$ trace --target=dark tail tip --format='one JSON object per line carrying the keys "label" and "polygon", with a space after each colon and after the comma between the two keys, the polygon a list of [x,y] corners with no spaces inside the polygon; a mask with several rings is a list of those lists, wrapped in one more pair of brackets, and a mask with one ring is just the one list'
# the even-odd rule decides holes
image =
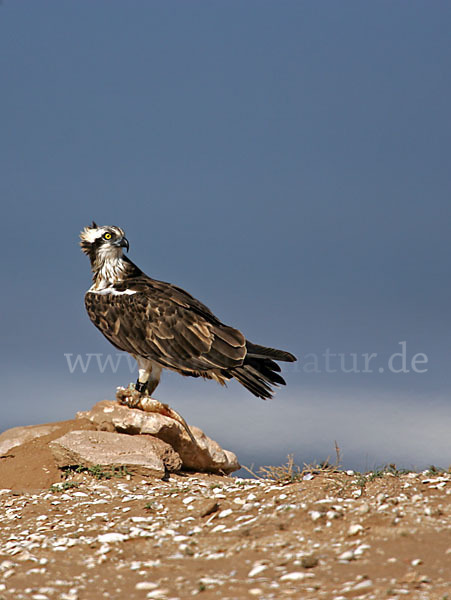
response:
{"label": "dark tail tip", "polygon": [[246,342],[247,350],[247,355],[251,357],[264,358],[269,358],[273,360],[277,360],[285,362],[293,362],[297,361],[296,356],[289,352],[268,347],[262,346],[248,341]]}

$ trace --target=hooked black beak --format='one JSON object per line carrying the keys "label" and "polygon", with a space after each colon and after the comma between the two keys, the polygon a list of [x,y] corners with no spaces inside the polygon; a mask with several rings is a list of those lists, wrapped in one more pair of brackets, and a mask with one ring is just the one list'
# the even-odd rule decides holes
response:
{"label": "hooked black beak", "polygon": [[126,237],[122,237],[118,242],[117,245],[120,247],[126,248],[127,253],[129,250],[129,243]]}

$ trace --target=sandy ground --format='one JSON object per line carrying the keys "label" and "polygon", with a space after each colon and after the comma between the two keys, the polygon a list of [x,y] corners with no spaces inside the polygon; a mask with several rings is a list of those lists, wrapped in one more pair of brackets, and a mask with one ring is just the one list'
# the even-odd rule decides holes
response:
{"label": "sandy ground", "polygon": [[446,473],[375,474],[364,477],[356,473],[325,473],[285,485],[274,482],[194,474],[171,475],[167,482],[128,475],[101,480],[87,473],[71,474],[65,481],[59,472],[52,471],[35,443],[34,448],[18,449],[10,486],[7,479],[6,458],[0,459],[0,500],[1,510],[0,551],[0,599],[64,600],[131,599],[183,599],[199,595],[201,599],[280,598],[315,599],[379,598],[390,599],[451,599],[451,476]]}

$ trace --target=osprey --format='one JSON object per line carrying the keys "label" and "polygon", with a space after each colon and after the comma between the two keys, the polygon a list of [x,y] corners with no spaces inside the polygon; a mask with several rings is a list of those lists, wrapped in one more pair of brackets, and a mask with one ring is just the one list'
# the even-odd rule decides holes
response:
{"label": "osprey", "polygon": [[91,226],[85,227],[80,236],[82,250],[90,259],[94,283],[85,295],[85,305],[91,321],[117,349],[130,353],[137,361],[139,374],[135,387],[138,392],[150,396],[158,385],[162,369],[166,368],[185,376],[200,377],[214,380],[223,385],[233,377],[258,398],[267,399],[272,397],[272,385],[286,385],[280,374],[280,367],[275,361],[293,362],[297,359],[291,353],[255,344],[247,340],[240,331],[224,324],[203,304],[181,288],[168,283],[150,278],[123,254],[123,249],[129,249],[129,243],[122,228],[114,226],[98,226],[93,222]]}

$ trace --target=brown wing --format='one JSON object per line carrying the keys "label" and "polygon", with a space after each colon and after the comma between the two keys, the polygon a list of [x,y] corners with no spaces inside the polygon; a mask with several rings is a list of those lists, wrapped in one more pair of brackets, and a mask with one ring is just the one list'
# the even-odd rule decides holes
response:
{"label": "brown wing", "polygon": [[92,321],[111,343],[121,350],[153,360],[164,366],[181,371],[208,371],[212,369],[226,369],[242,365],[246,354],[246,340],[241,332],[223,324],[214,316],[208,308],[181,289],[164,282],[156,281],[143,276],[116,287],[117,291],[135,291],[135,294],[103,294],[88,292],[85,297],[86,308]]}

